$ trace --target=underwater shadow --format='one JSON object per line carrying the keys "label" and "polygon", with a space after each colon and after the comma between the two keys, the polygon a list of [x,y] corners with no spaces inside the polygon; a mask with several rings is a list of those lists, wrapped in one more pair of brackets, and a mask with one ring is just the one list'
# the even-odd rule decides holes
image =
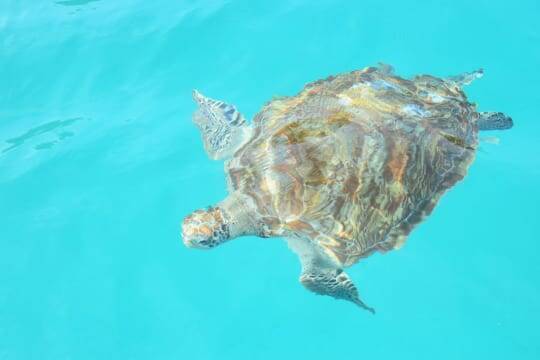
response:
{"label": "underwater shadow", "polygon": [[76,6],[85,5],[94,2],[101,1],[99,0],[62,0],[64,1],[59,1],[55,2],[56,4],[64,6]]}
{"label": "underwater shadow", "polygon": [[[49,122],[30,129],[30,130],[19,136],[5,140],[10,146],[2,150],[1,153],[3,154],[22,145],[27,141],[37,136],[48,133],[55,130],[70,126],[84,118],[80,117],[77,117],[64,120],[58,120]],[[50,148],[59,141],[75,135],[72,131],[65,130],[58,134],[57,133],[58,140],[42,143],[35,146],[36,150],[46,149]]]}

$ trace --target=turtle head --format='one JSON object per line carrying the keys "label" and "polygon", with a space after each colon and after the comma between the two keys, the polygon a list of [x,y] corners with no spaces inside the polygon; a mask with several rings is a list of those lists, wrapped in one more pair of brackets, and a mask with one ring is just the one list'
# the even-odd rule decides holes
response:
{"label": "turtle head", "polygon": [[211,207],[205,210],[198,210],[187,216],[184,220],[182,226],[182,236],[184,244],[188,247],[203,249],[210,249],[230,239],[230,235],[228,222],[225,217],[223,211],[218,207]]}

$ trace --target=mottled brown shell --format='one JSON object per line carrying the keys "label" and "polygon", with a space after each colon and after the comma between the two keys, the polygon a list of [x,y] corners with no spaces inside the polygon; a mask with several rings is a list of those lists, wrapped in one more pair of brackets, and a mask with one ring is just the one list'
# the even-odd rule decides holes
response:
{"label": "mottled brown shell", "polygon": [[340,265],[347,266],[377,250],[386,251],[400,246],[414,226],[430,213],[443,193],[463,177],[474,158],[477,143],[476,110],[455,83],[430,76],[419,76],[409,81],[391,74],[385,69],[368,68],[308,84],[297,96],[273,99],[254,118],[254,136],[227,165],[230,191],[240,191],[252,199],[270,236],[305,236],[319,246]]}

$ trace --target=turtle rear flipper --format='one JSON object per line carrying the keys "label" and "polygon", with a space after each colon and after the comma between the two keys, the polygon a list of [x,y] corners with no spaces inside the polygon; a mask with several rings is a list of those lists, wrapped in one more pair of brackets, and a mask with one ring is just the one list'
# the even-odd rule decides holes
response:
{"label": "turtle rear flipper", "polygon": [[467,72],[454,76],[448,77],[446,80],[454,83],[460,87],[471,84],[473,81],[483,76],[483,69],[479,69],[472,72]]}
{"label": "turtle rear flipper", "polygon": [[500,112],[480,112],[479,117],[477,123],[479,130],[502,130],[509,129],[513,127],[513,122],[512,118]]}
{"label": "turtle rear flipper", "polygon": [[251,127],[247,124],[246,120],[241,113],[237,111],[233,105],[206,97],[196,90],[193,90],[193,98],[198,105],[198,109],[193,116],[193,120],[200,130],[204,143],[205,149],[210,158],[216,160],[226,158],[232,156],[251,136]]}
{"label": "turtle rear flipper", "polygon": [[341,269],[311,269],[311,271],[304,271],[300,277],[300,281],[303,286],[317,294],[331,296],[337,299],[346,300],[352,302],[361,308],[375,314],[375,310],[364,303],[360,298],[356,287],[348,275]]}

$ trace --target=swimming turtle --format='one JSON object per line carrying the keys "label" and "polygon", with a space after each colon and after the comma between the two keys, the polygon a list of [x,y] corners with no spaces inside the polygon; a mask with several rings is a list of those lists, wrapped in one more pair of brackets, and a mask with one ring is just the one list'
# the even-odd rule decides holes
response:
{"label": "swimming turtle", "polygon": [[381,65],[334,76],[308,84],[296,96],[275,98],[263,106],[250,125],[234,106],[206,97],[196,90],[192,94],[199,108],[192,118],[200,130],[206,151],[211,159],[224,160],[229,196],[215,206],[193,212],[184,219],[182,226],[183,242],[189,247],[208,249],[240,236],[283,237],[298,255],[302,265],[300,283],[313,292],[351,301],[366,310],[375,311],[361,300],[356,287],[343,269],[376,252],[384,252],[399,248],[415,225],[431,213],[443,193],[464,177],[475,156],[478,130],[506,129],[512,127],[512,118],[498,112],[476,112],[476,106],[468,101],[461,88],[482,75],[482,70],[447,78],[421,75],[408,80],[395,75],[391,66]]}

